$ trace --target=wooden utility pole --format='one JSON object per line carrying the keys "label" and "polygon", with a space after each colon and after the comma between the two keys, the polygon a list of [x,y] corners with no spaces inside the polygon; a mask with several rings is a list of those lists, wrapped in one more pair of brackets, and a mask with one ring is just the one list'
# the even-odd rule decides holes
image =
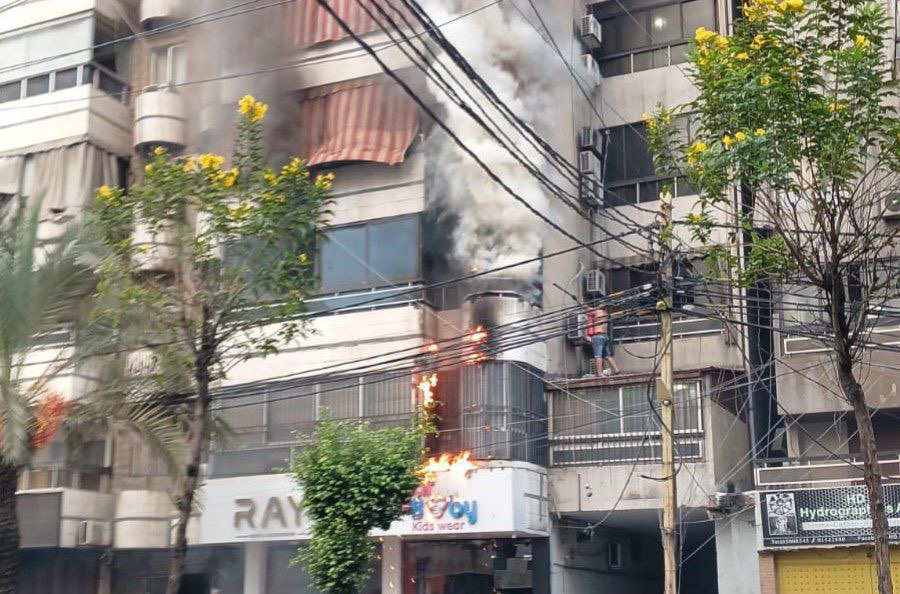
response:
{"label": "wooden utility pole", "polygon": [[664,483],[662,540],[664,556],[664,594],[677,594],[677,544],[676,531],[677,497],[674,444],[675,419],[673,345],[671,310],[673,306],[673,288],[674,278],[673,271],[671,231],[672,215],[672,195],[667,191],[660,196],[661,246],[659,271],[663,294],[658,304],[661,326],[661,339],[663,347],[661,358],[660,373],[657,383],[657,397],[660,404],[661,418],[662,471]]}

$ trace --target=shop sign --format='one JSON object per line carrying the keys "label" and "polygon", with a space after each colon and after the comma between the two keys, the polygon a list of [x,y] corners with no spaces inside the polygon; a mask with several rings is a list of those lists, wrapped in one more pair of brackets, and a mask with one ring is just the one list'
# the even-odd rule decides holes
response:
{"label": "shop sign", "polygon": [[[867,543],[873,542],[870,510],[865,485],[829,488],[765,491],[759,493],[764,547],[787,547]],[[900,542],[900,484],[884,485],[885,509],[888,519],[890,541]]]}
{"label": "shop sign", "polygon": [[410,513],[412,517],[412,528],[413,532],[458,531],[477,525],[478,520],[478,501],[474,499],[466,499],[456,495],[447,496],[432,492],[431,489],[419,490],[411,499],[409,506]]}

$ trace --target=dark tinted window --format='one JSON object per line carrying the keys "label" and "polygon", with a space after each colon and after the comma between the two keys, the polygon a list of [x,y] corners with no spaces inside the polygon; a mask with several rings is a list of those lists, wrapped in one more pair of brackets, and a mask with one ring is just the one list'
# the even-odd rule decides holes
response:
{"label": "dark tinted window", "polygon": [[55,90],[61,90],[73,87],[77,85],[77,68],[73,68],[71,69],[64,70],[56,72],[54,87]]}
{"label": "dark tinted window", "polygon": [[0,103],[18,100],[21,98],[21,81],[16,81],[16,82],[0,85]]}
{"label": "dark tinted window", "polygon": [[375,221],[364,224],[332,229],[327,232],[327,236],[321,243],[320,267],[321,289],[326,290],[340,290],[372,285],[381,285],[412,280],[418,277],[420,257],[417,216],[385,221]]}
{"label": "dark tinted window", "polygon": [[50,74],[44,75],[27,79],[26,84],[26,96],[29,97],[47,93],[49,92]]}

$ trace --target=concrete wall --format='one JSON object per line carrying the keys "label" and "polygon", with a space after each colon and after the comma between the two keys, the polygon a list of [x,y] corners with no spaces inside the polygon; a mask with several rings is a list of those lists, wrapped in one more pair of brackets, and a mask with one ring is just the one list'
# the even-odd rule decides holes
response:
{"label": "concrete wall", "polygon": [[[579,532],[567,518],[555,522],[551,536],[551,592],[570,593],[589,592],[599,594],[654,594],[661,591],[662,584],[661,551],[659,541],[646,536],[602,529],[595,530],[589,535],[578,536]],[[618,569],[609,567],[608,550],[611,542],[621,542],[623,566]],[[635,544],[640,548],[640,557],[636,558],[632,549]]]}
{"label": "concrete wall", "polygon": [[756,561],[757,556],[755,515],[753,509],[715,521],[715,545],[719,591],[724,594],[758,594],[760,590],[760,566]]}

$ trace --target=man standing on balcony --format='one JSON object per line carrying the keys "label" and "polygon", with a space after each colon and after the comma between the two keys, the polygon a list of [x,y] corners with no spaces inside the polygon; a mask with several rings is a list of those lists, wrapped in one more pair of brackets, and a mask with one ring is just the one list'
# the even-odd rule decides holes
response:
{"label": "man standing on balcony", "polygon": [[619,373],[619,369],[612,355],[609,331],[609,315],[607,309],[599,297],[588,312],[588,320],[587,333],[590,338],[595,361],[595,368],[597,375],[606,376],[614,375]]}

